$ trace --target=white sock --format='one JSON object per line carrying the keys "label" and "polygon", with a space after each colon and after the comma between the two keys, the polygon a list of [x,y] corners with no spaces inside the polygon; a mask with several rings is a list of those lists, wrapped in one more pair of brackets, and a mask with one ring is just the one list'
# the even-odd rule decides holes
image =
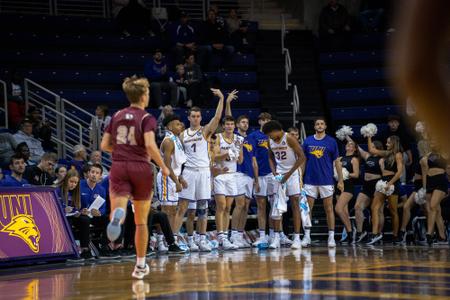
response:
{"label": "white sock", "polygon": [[173,236],[174,238],[175,243],[179,242],[178,241],[178,236],[176,235]]}
{"label": "white sock", "polygon": [[274,234],[274,229],[269,229],[269,235],[271,238]]}
{"label": "white sock", "polygon": [[265,235],[265,230],[259,230],[259,237],[261,238],[265,237],[266,233]]}
{"label": "white sock", "polygon": [[231,230],[231,235],[232,237],[237,235],[238,233],[238,231],[236,230]]}
{"label": "white sock", "polygon": [[206,235],[205,234],[201,234],[200,236],[200,240],[206,240]]}
{"label": "white sock", "polygon": [[310,237],[310,229],[305,229],[305,237],[311,238]]}
{"label": "white sock", "polygon": [[300,239],[300,235],[296,233],[294,233],[294,240],[299,240]]}
{"label": "white sock", "polygon": [[188,237],[188,242],[191,243],[193,242],[193,237],[194,236],[190,235]]}
{"label": "white sock", "polygon": [[334,239],[334,230],[329,230],[329,233],[328,231],[329,236],[333,236]]}
{"label": "white sock", "polygon": [[242,239],[244,236],[244,232],[243,231],[239,231],[238,234],[238,236]]}
{"label": "white sock", "polygon": [[141,268],[144,268],[146,264],[146,257],[137,257],[136,263],[136,267],[137,266]]}
{"label": "white sock", "polygon": [[162,242],[164,239],[164,235],[162,234],[158,234],[157,240],[159,241],[157,242]]}
{"label": "white sock", "polygon": [[280,232],[274,232],[274,237],[280,239],[280,234],[281,236]]}

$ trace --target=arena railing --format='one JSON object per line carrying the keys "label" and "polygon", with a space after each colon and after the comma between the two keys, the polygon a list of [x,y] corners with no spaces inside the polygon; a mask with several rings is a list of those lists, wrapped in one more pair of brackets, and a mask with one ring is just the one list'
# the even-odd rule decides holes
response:
{"label": "arena railing", "polygon": [[[1,94],[3,99],[1,101],[3,105],[0,107],[0,111],[4,112],[3,113],[4,125],[5,128],[8,128],[8,123],[9,125],[8,118],[8,111],[7,86],[5,81],[1,80],[0,81],[0,85],[2,89],[2,93]],[[1,122],[0,124],[1,126]]]}
{"label": "arena railing", "polygon": [[[57,153],[59,158],[73,158],[72,151],[75,145],[82,144],[90,151],[98,150],[100,146],[101,133],[99,128],[96,123],[90,121],[96,117],[87,111],[48,89],[29,79],[25,79],[24,84],[24,91],[26,107],[33,106],[40,108],[45,122],[52,128],[52,139],[57,145]],[[112,161],[107,157],[103,156],[103,164],[109,167]]]}

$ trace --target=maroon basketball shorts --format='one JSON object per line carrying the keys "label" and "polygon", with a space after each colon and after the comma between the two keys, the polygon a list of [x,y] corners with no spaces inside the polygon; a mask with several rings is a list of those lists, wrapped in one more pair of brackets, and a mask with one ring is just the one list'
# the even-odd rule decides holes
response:
{"label": "maroon basketball shorts", "polygon": [[134,200],[150,200],[151,193],[153,188],[153,174],[151,166],[149,163],[142,162],[118,161],[113,161],[110,173],[110,194],[116,196],[129,196]]}

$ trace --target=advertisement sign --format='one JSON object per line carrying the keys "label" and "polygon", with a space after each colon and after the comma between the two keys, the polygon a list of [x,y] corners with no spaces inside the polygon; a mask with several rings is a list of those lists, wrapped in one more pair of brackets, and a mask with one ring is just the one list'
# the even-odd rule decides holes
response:
{"label": "advertisement sign", "polygon": [[19,261],[23,262],[42,261],[46,261],[76,256],[76,246],[71,231],[53,188],[45,187],[28,187],[26,188],[0,188],[0,264],[11,263]]}

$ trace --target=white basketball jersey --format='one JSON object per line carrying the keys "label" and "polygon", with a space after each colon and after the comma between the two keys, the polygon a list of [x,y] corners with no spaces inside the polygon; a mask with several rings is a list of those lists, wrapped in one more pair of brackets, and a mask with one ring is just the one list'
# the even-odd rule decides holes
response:
{"label": "white basketball jersey", "polygon": [[[168,139],[172,140],[174,144],[174,151],[171,158],[171,166],[173,170],[175,175],[178,176],[181,174],[182,165],[186,162],[186,156],[184,152],[183,146],[178,136],[175,135],[171,132],[167,130],[164,138],[161,144],[162,145],[165,140]],[[164,158],[164,154],[161,150],[161,154]]]}
{"label": "white basketball jersey", "polygon": [[276,164],[276,172],[282,174],[287,173],[293,167],[297,160],[295,153],[292,148],[288,145],[287,140],[287,133],[284,133],[284,135],[280,142],[281,143],[276,143],[270,138],[270,148],[274,155]]}
{"label": "white basketball jersey", "polygon": [[210,159],[208,149],[208,141],[204,138],[203,133],[203,127],[197,131],[193,132],[188,128],[182,133],[184,149],[186,156],[186,162],[185,166],[193,168],[209,168],[210,164]]}
{"label": "white basketball jersey", "polygon": [[218,163],[222,168],[227,166],[228,170],[228,173],[233,173],[237,171],[237,161],[239,157],[240,151],[240,146],[243,142],[243,138],[235,134],[233,134],[233,138],[230,142],[226,141],[223,135],[224,134],[217,134],[218,138],[220,150],[220,154],[228,153],[231,151],[233,152],[232,157],[233,155],[233,159],[229,160],[225,160]]}

